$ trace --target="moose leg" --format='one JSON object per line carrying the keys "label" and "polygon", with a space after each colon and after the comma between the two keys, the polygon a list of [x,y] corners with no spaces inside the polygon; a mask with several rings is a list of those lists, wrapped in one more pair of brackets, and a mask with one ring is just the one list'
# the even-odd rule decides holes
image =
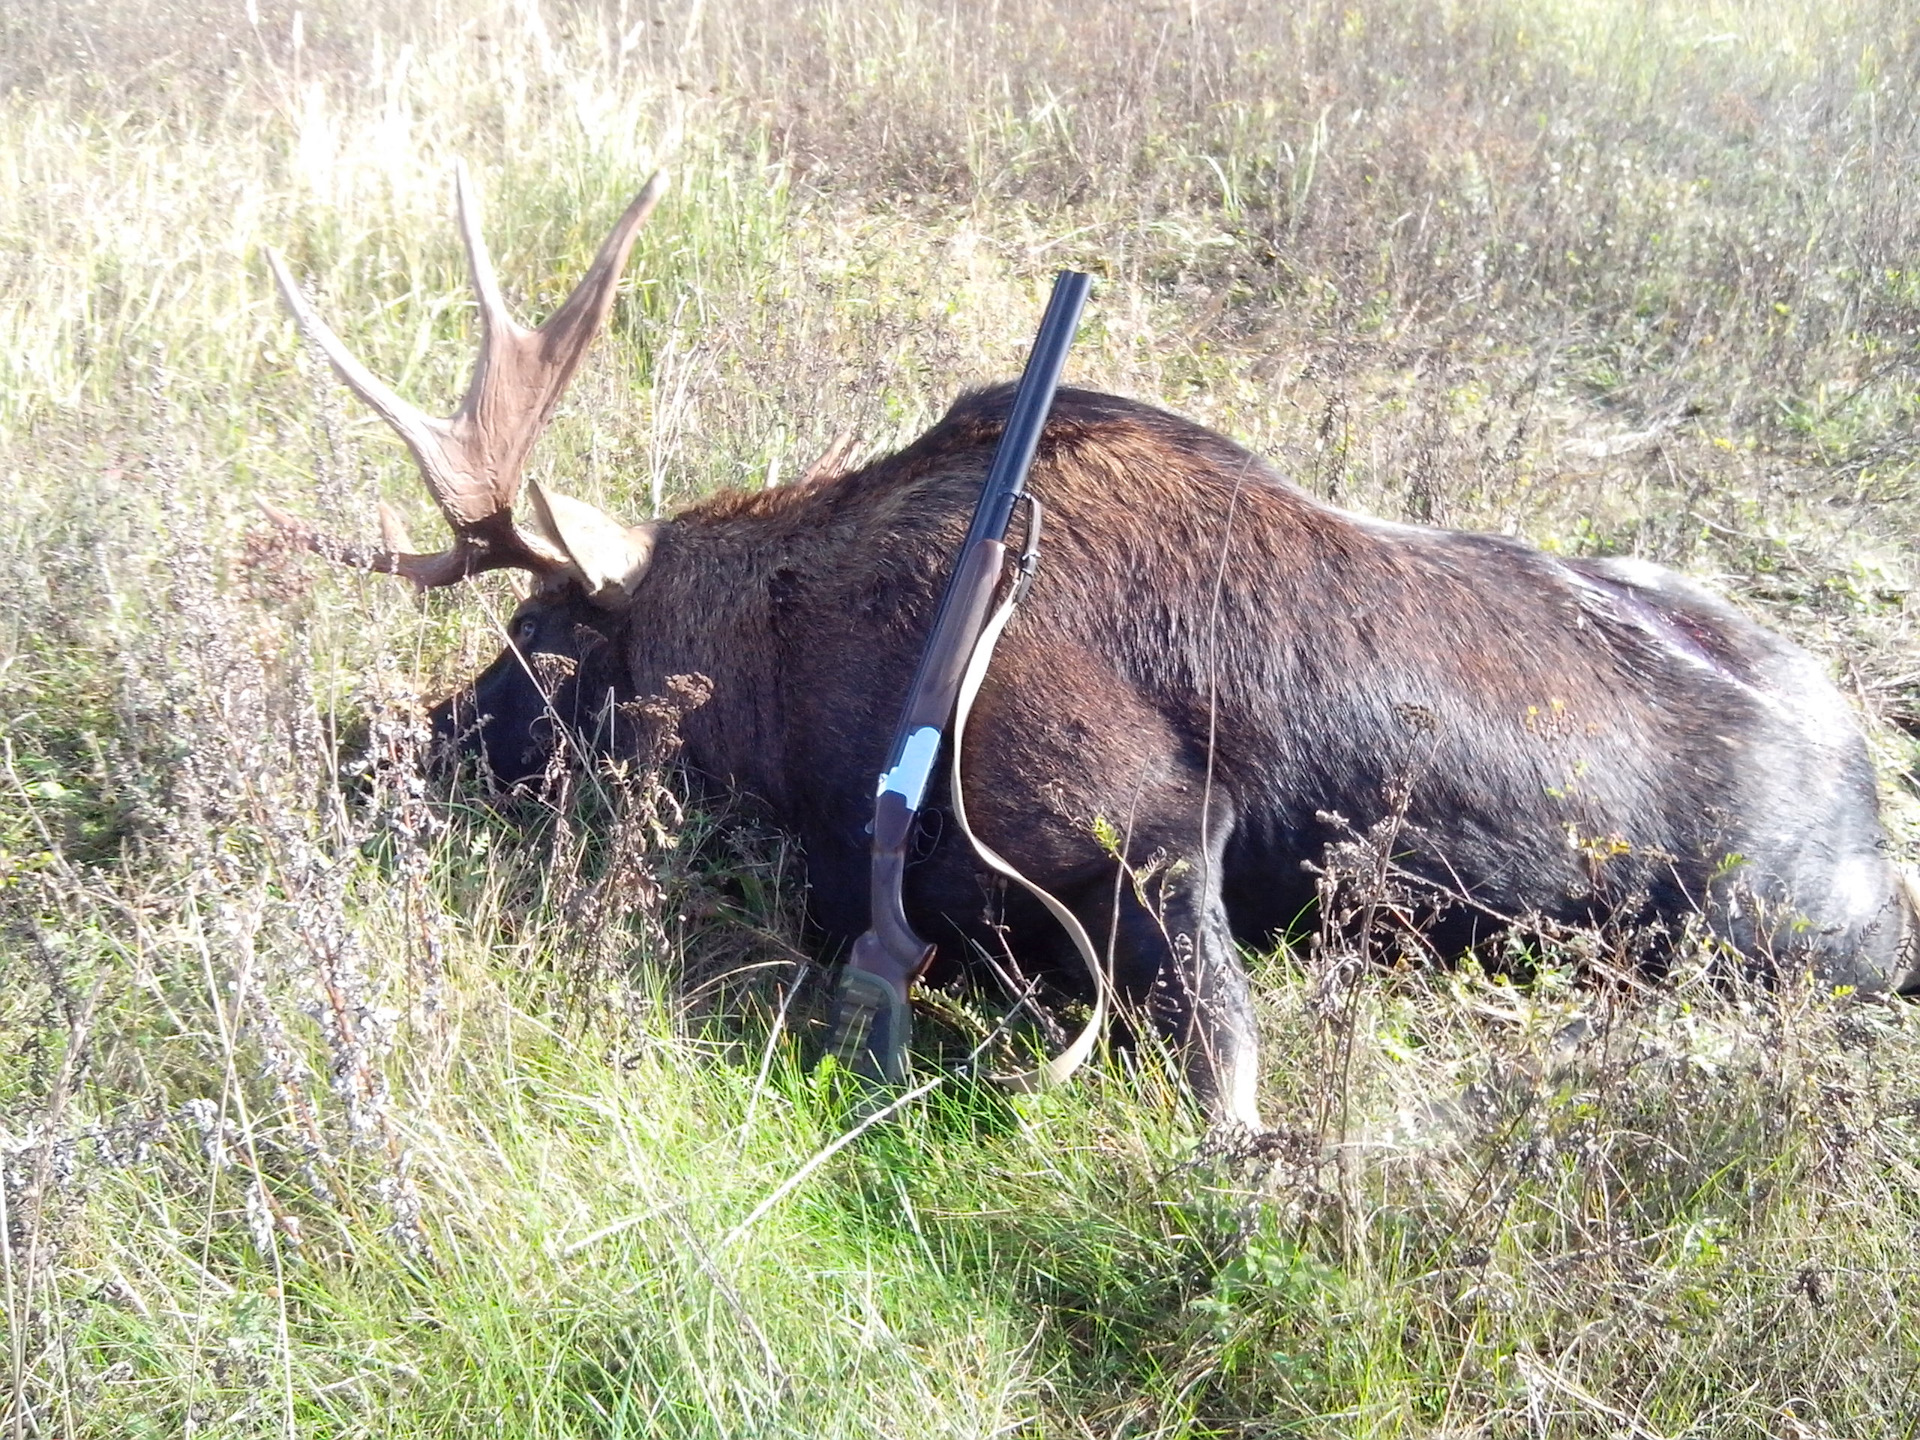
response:
{"label": "moose leg", "polygon": [[[1097,954],[1106,958],[1123,1015],[1163,1039],[1180,1065],[1188,1087],[1208,1118],[1262,1129],[1257,1103],[1258,1055],[1250,987],[1238,959],[1219,880],[1224,834],[1207,848],[1136,830],[1127,848],[1127,865],[1093,859],[1089,838],[1080,827],[1042,824],[1015,836],[1002,853],[1053,891],[1079,917]],[[935,861],[909,869],[909,916],[947,957],[949,937],[991,945],[985,933],[956,932],[951,917],[980,911],[987,877],[971,856],[954,842]],[[1016,948],[1076,975],[1082,967],[1059,926],[1023,896],[1008,896],[1005,918],[1017,927]],[[1060,857],[1078,853],[1072,879],[1060,878]],[[1178,797],[1188,809],[1192,799],[1183,786]]]}
{"label": "moose leg", "polygon": [[1258,1045],[1249,983],[1238,958],[1221,891],[1219,862],[1225,838],[1222,832],[1202,852],[1197,843],[1186,851],[1195,858],[1166,860],[1181,849],[1135,841],[1127,848],[1134,860],[1104,884],[1105,894],[1080,907],[1097,946],[1111,934],[1113,975],[1118,992],[1176,1052],[1189,1088],[1210,1119],[1261,1128],[1257,1099]]}
{"label": "moose leg", "polygon": [[[1195,759],[1189,733],[1125,683],[1090,686],[1086,678],[1108,673],[1110,662],[1091,652],[1056,643],[1044,649],[1005,647],[997,660],[999,684],[983,689],[969,728],[966,804],[971,824],[983,840],[1072,908],[1109,966],[1122,1002],[1174,1050],[1192,1092],[1209,1117],[1259,1128],[1257,1042],[1249,987],[1229,927],[1223,891],[1224,855],[1238,819],[1230,796]],[[1053,963],[1079,968],[1051,921],[1036,913],[1021,934],[1050,947]],[[955,878],[963,871],[978,892],[977,867],[954,842]]]}

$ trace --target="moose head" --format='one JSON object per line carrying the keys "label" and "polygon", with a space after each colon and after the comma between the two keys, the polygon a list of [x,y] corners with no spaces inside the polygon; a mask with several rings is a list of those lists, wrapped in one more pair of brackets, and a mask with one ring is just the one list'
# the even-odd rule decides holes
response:
{"label": "moose head", "polygon": [[614,629],[653,553],[656,524],[623,525],[592,505],[523,479],[524,464],[611,307],[634,240],[665,189],[662,175],[652,177],[613,226],[587,272],[560,307],[535,330],[519,325],[508,311],[481,229],[480,207],[464,165],[455,169],[458,213],[481,322],[480,350],[462,402],[452,417],[432,417],[396,394],[358,359],[306,299],[277,252],[267,256],[284,300],[341,380],[403,438],[454,537],[450,547],[430,554],[417,551],[399,514],[384,501],[379,505],[380,549],[368,549],[320,532],[276,506],[260,502],[268,517],[310,550],[339,563],[404,577],[422,588],[452,585],[489,570],[512,568],[531,572],[533,587],[507,624],[507,647],[467,692],[452,697],[433,712],[436,737],[458,740],[482,752],[495,776],[510,783],[541,771],[556,723],[586,734],[612,726],[622,691],[612,645]]}

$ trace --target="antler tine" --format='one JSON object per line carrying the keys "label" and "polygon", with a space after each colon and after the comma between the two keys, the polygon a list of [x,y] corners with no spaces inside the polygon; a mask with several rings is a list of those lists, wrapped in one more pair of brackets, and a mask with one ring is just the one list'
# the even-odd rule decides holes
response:
{"label": "antler tine", "polygon": [[805,470],[797,483],[801,485],[809,485],[833,478],[843,473],[857,448],[859,440],[857,430],[847,429],[837,433],[826,449]]}
{"label": "antler tine", "polygon": [[361,363],[322,317],[314,310],[292,277],[278,251],[270,247],[265,254],[284,301],[306,338],[323,353],[340,379],[402,437],[426,474],[430,489],[436,487],[435,472],[447,426],[403,399]]}
{"label": "antler tine", "polygon": [[[483,233],[483,216],[479,198],[475,192],[464,160],[457,160],[455,168],[456,206],[463,241],[468,257],[471,282],[475,291],[482,327],[483,359],[489,341],[497,334],[516,335],[527,333],[514,322],[506,305]],[[481,370],[477,368],[473,384],[480,382]]]}
{"label": "antler tine", "polygon": [[653,176],[614,226],[585,275],[564,303],[535,331],[512,320],[481,232],[481,207],[463,163],[455,175],[459,219],[480,312],[482,332],[478,357],[462,404],[448,420],[433,418],[401,398],[359,361],[307,301],[276,251],[267,255],[281,293],[307,338],[323,353],[343,382],[402,436],[457,539],[452,549],[428,556],[413,552],[395,513],[383,506],[382,531],[387,548],[375,553],[326,537],[268,505],[267,514],[312,550],[338,561],[405,576],[423,585],[447,584],[483,570],[512,567],[545,572],[569,563],[566,555],[541,535],[521,529],[511,521],[525,459],[609,311],[635,237],[664,190],[664,176]]}
{"label": "antler tine", "polygon": [[564,368],[559,384],[563,386],[571,376],[592,337],[599,331],[610,311],[617,286],[638,233],[664,193],[666,179],[663,172],[656,172],[631,202],[603,242],[587,272],[563,305],[540,327],[547,362]]}
{"label": "antler tine", "polygon": [[590,268],[564,302],[538,329],[529,330],[515,322],[508,311],[481,230],[479,204],[463,165],[455,174],[461,222],[482,323],[482,351],[461,409],[450,422],[456,436],[475,432],[488,439],[490,500],[504,509],[517,499],[525,456],[546,425],[591,342],[606,320],[636,235],[665,190],[665,175],[656,172],[633,200],[603,242]]}
{"label": "antler tine", "polygon": [[507,548],[489,549],[461,537],[448,550],[431,553],[414,552],[404,536],[404,526],[396,533],[389,525],[390,508],[382,506],[383,549],[371,549],[317,530],[305,522],[265,500],[256,498],[258,508],[296,543],[327,560],[344,566],[400,576],[425,589],[450,585],[491,569],[527,567],[526,551],[517,553]]}

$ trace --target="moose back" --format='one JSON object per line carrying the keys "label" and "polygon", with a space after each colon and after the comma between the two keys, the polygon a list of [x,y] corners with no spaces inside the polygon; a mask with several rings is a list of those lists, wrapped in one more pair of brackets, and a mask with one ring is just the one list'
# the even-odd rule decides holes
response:
{"label": "moose back", "polygon": [[[1237,944],[1264,945],[1307,922],[1330,844],[1372,835],[1389,849],[1400,904],[1384,907],[1408,945],[1447,955],[1505,927],[1604,927],[1651,955],[1697,923],[1762,969],[1791,966],[1870,991],[1906,987],[1920,930],[1906,878],[1889,857],[1868,756],[1855,718],[1816,660],[1676,574],[1640,561],[1557,558],[1505,538],[1377,522],[1320,504],[1229,439],[1156,408],[1107,394],[1061,390],[1028,482],[1046,506],[1045,559],[972,713],[964,778],[969,816],[982,838],[1076,911],[1093,937],[1109,937],[1114,988],[1178,1051],[1194,1094],[1211,1114],[1257,1124],[1257,1037]],[[420,555],[384,506],[380,550],[359,550],[268,510],[320,554],[436,585],[510,565],[537,577],[499,659],[435,718],[509,782],[543,768],[556,723],[617,749],[619,706],[691,673],[711,680],[711,697],[682,724],[690,771],[749,797],[803,842],[810,912],[831,952],[867,928],[868,821],[892,726],[1009,406],[1010,386],[964,395],[934,428],[898,453],[840,474],[828,465],[790,488],[728,493],[637,527],[520,478],[523,460],[610,306],[634,235],[660,193],[657,179],[632,203],[570,299],[536,332],[507,316],[463,172],[459,207],[483,319],[482,357],[457,415],[427,418],[364,370],[272,259],[286,299],[344,381],[400,431],[456,536],[449,550]],[[1003,937],[1025,964],[1072,982],[1071,951],[1036,905],[996,892],[949,824],[907,873],[907,913],[949,966]]]}

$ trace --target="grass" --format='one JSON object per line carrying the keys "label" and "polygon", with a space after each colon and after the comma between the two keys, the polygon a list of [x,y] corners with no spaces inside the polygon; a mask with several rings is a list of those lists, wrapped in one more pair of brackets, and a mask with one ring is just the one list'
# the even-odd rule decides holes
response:
{"label": "grass", "polygon": [[[1171,405],[1255,445],[1319,495],[1383,515],[1503,530],[1570,553],[1632,552],[1700,574],[1831,661],[1869,725],[1897,844],[1912,855],[1920,674],[1913,587],[1920,129],[1905,6],[1515,0],[1428,6],[812,5],[444,2],[408,16],[325,1],[25,0],[0,12],[0,619],[0,1220],[7,1343],[0,1425],[19,1436],[219,1435],[1878,1436],[1919,1433],[1920,1025],[1908,1008],[1711,982],[1692,964],[1653,984],[1592,943],[1427,975],[1325,945],[1256,958],[1275,1131],[1257,1143],[1201,1133],[1153,1058],[1112,1056],[1068,1091],[1016,1102],[927,1061],[932,1090],[844,1144],[859,1111],[801,1061],[808,974],[787,844],[741,817],[686,814],[646,768],[582,777],[538,808],[420,783],[420,706],[492,654],[512,592],[500,576],[430,598],[285,555],[259,538],[255,495],[363,527],[378,496],[434,527],[404,455],[305,354],[272,295],[261,250],[280,247],[354,346],[406,393],[450,409],[474,341],[449,197],[456,155],[480,177],[501,274],[524,313],[550,308],[648,169],[673,173],[613,321],[534,462],[566,489],[633,516],[794,473],[850,425],[875,449],[916,435],[962,387],[1013,373],[1054,267],[1100,277],[1073,378]],[[972,1001],[950,996],[927,1019],[965,1044]]]}

